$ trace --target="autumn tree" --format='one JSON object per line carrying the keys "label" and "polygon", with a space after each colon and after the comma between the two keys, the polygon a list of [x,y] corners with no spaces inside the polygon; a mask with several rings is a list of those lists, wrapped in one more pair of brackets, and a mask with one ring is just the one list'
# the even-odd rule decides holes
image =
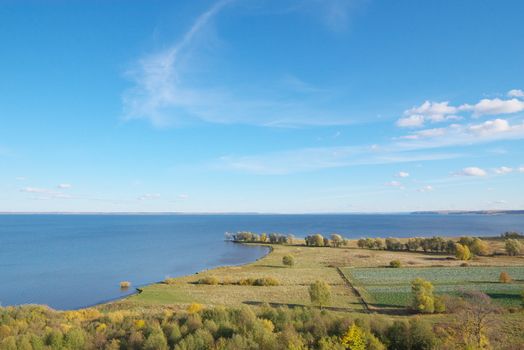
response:
{"label": "autumn tree", "polygon": [[351,350],[366,350],[366,339],[364,330],[354,323],[353,323],[345,334],[342,339],[342,344],[346,349]]}
{"label": "autumn tree", "polygon": [[331,242],[334,247],[339,247],[343,244],[344,240],[342,236],[338,234],[332,234],[331,237]]}
{"label": "autumn tree", "polygon": [[425,280],[421,278],[417,278],[411,282],[411,286],[413,298],[412,308],[418,312],[423,313],[433,313],[435,310],[435,299],[433,293],[434,288],[431,282]]}
{"label": "autumn tree", "polygon": [[322,306],[327,304],[331,297],[331,287],[327,283],[323,281],[317,280],[316,282],[310,285],[309,290],[310,299],[312,303],[318,305],[322,310]]}
{"label": "autumn tree", "polygon": [[455,246],[455,256],[460,260],[465,260],[463,261],[470,260],[471,258],[471,253],[467,245],[464,245],[460,243],[456,243]]}
{"label": "autumn tree", "polygon": [[508,255],[512,256],[516,256],[520,254],[522,250],[522,244],[516,239],[507,239],[505,243],[505,249]]}

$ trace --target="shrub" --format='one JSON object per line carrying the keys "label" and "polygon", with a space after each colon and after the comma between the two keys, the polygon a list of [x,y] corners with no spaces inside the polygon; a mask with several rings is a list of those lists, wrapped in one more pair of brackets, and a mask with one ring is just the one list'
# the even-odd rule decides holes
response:
{"label": "shrub", "polygon": [[170,277],[166,278],[163,282],[166,284],[170,284],[168,285],[175,284],[176,284],[176,278],[173,278]]}
{"label": "shrub", "polygon": [[214,285],[218,285],[219,283],[219,281],[217,277],[213,276],[207,276],[205,277],[200,279],[196,282],[199,284]]}
{"label": "shrub", "polygon": [[254,283],[253,285],[258,286],[276,286],[280,285],[280,282],[276,279],[272,277],[265,277],[261,278],[257,278]]}
{"label": "shrub", "polygon": [[478,238],[474,238],[472,243],[469,246],[471,253],[475,254],[476,255],[485,256],[490,254],[490,249],[488,243]]}
{"label": "shrub", "polygon": [[287,266],[291,266],[290,267],[294,266],[295,262],[294,257],[291,255],[285,255],[282,259],[282,263]]}
{"label": "shrub", "polygon": [[309,290],[310,299],[312,303],[318,305],[322,310],[322,306],[328,303],[331,297],[331,288],[327,283],[323,281],[317,280],[316,282],[310,285]]}
{"label": "shrub", "polygon": [[512,282],[512,278],[507,272],[503,271],[500,273],[499,280],[502,283],[510,283]]}
{"label": "shrub", "polygon": [[130,288],[131,284],[131,282],[127,281],[122,281],[121,283],[120,281],[120,285],[119,283],[121,289],[126,289]]}
{"label": "shrub", "polygon": [[389,266],[392,268],[400,268],[401,266],[401,261],[399,260],[392,260],[391,262],[390,260]]}
{"label": "shrub", "polygon": [[507,239],[505,243],[505,249],[508,255],[512,256],[516,256],[521,253],[522,249],[522,244],[516,239]]}
{"label": "shrub", "polygon": [[247,286],[276,286],[280,285],[280,282],[276,279],[272,277],[263,277],[261,278],[247,278],[239,280],[238,284],[240,285]]}
{"label": "shrub", "polygon": [[193,314],[197,313],[203,310],[203,305],[198,303],[191,303],[187,308],[188,313]]}

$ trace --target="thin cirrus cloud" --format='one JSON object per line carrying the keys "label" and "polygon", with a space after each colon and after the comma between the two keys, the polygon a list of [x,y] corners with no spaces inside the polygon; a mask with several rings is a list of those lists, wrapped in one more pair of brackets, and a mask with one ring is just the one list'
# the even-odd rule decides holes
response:
{"label": "thin cirrus cloud", "polygon": [[[515,140],[524,139],[524,121],[497,118],[481,122],[455,123],[446,126],[412,131],[407,134],[394,138],[391,142],[380,145],[362,145],[318,148],[306,148],[254,155],[234,156],[230,155],[221,157],[218,161],[218,166],[225,169],[260,174],[283,174],[312,171],[322,169],[368,164],[383,164],[448,159],[461,157],[464,155],[456,149],[451,152],[429,151],[447,147],[468,146],[505,140]],[[437,105],[429,103],[417,108],[411,109],[409,113],[418,113],[422,112],[434,116],[439,115],[434,120],[440,120],[457,111],[446,103]],[[468,175],[467,171],[461,175]]]}
{"label": "thin cirrus cloud", "polygon": [[161,195],[157,193],[149,193],[142,195],[137,198],[137,199],[141,201],[148,200],[153,200],[161,198]]}
{"label": "thin cirrus cloud", "polygon": [[[179,41],[166,49],[142,57],[125,74],[132,84],[123,94],[122,100],[125,120],[140,119],[147,120],[157,127],[180,126],[196,122],[218,123],[227,124],[234,123],[278,127],[285,127],[299,125],[346,125],[354,122],[344,111],[334,110],[328,101],[339,98],[328,90],[319,88],[294,76],[286,75],[284,81],[285,88],[278,82],[259,93],[255,92],[248,93],[232,86],[224,86],[222,82],[214,82],[208,79],[206,87],[196,85],[194,73],[197,69],[190,65],[202,60],[193,59],[198,47],[209,40],[208,29],[219,14],[236,2],[232,0],[223,0],[217,2],[194,21],[192,25]],[[322,2],[316,1],[297,2],[292,8],[299,11],[306,7],[310,9],[320,7],[326,11],[314,11],[328,17],[334,14],[341,16],[345,13],[351,13],[353,6],[348,6],[348,1],[331,0]],[[292,89],[294,93],[308,94],[308,98],[294,98],[292,94],[288,96],[283,89]],[[337,22],[344,23],[349,19],[340,17]],[[266,91],[274,91],[272,96]]]}
{"label": "thin cirrus cloud", "polygon": [[21,189],[20,188],[20,192],[23,192],[35,195],[37,196],[36,199],[46,200],[49,199],[69,199],[73,198],[71,195],[58,191],[50,189],[45,188],[31,187],[25,187]]}
{"label": "thin cirrus cloud", "polygon": [[406,178],[410,176],[410,174],[409,173],[404,171],[399,171],[401,172],[398,172],[396,176],[402,178]]}

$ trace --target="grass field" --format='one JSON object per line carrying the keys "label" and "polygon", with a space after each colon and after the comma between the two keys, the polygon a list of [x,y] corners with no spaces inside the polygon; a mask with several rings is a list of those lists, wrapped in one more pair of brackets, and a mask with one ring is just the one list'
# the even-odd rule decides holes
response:
{"label": "grass field", "polygon": [[[197,274],[174,279],[172,284],[155,284],[145,287],[142,293],[132,296],[124,301],[141,304],[184,304],[195,302],[210,305],[224,305],[237,306],[243,304],[250,304],[254,305],[264,303],[292,306],[297,305],[310,306],[308,290],[309,285],[319,279],[328,282],[332,289],[332,299],[328,306],[343,310],[362,310],[363,306],[358,299],[346,285],[332,264],[346,264],[350,250],[346,249],[320,248],[275,245],[273,251],[268,255],[260,260],[250,264],[239,266],[224,267],[201,272]],[[247,278],[261,278],[272,277],[280,281],[280,286],[255,286],[228,284],[222,282],[230,283]],[[217,278],[221,284],[215,285],[195,284],[198,280],[208,276],[212,276]],[[294,267],[285,267],[282,263],[282,257],[287,254],[291,254],[295,257],[296,263]]]}
{"label": "grass field", "polygon": [[[308,285],[317,280],[323,280],[330,284],[332,291],[332,298],[328,306],[341,311],[362,312],[365,308],[352,286],[346,283],[335,267],[340,267],[353,284],[363,295],[365,301],[374,305],[377,309],[397,308],[406,304],[409,299],[410,281],[418,276],[434,281],[438,292],[457,292],[462,286],[483,290],[502,303],[513,306],[519,303],[518,295],[524,287],[524,257],[495,256],[491,257],[478,257],[469,262],[471,267],[458,267],[462,262],[446,256],[433,254],[368,250],[353,248],[308,247],[297,245],[274,245],[271,253],[258,261],[240,266],[223,267],[173,279],[170,284],[158,283],[144,287],[142,292],[117,302],[129,306],[161,305],[182,306],[195,302],[210,305],[220,305],[237,306],[244,304],[253,305],[268,303],[275,305],[300,306],[310,306]],[[241,279],[271,277],[280,281],[280,286],[254,286],[233,284]],[[517,281],[506,285],[498,283],[498,277],[501,270],[507,271]],[[288,253],[295,257],[296,264],[293,268],[283,266],[282,257]],[[213,277],[219,280],[218,286],[195,283],[205,277]],[[406,268],[396,269],[384,268],[393,259],[399,259]]]}
{"label": "grass field", "polygon": [[[435,293],[457,294],[465,290],[478,290],[487,294],[500,304],[507,306],[518,306],[522,303],[521,294],[524,289],[524,266],[510,266],[506,267],[492,266],[490,267],[448,267],[404,268],[395,269],[389,268],[355,268],[349,267],[341,269],[346,276],[360,292],[366,302],[376,307],[382,308],[403,307],[409,304],[411,295],[410,282],[418,277],[431,281],[435,285]],[[507,284],[499,283],[499,276],[502,271],[508,272],[513,279],[512,283]]]}

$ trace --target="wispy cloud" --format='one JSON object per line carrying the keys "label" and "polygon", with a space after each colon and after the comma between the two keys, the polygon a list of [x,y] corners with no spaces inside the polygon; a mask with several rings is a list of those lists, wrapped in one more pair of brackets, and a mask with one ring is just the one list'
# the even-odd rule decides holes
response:
{"label": "wispy cloud", "polygon": [[148,200],[153,200],[161,198],[161,195],[157,193],[149,193],[142,195],[137,198],[137,199],[141,201]]}
{"label": "wispy cloud", "polygon": [[35,195],[37,199],[43,200],[52,199],[69,199],[74,198],[70,195],[63,192],[45,188],[29,187],[25,187],[19,190],[22,192],[29,193]]}
{"label": "wispy cloud", "polygon": [[508,92],[507,94],[509,97],[513,97],[524,98],[524,91],[520,89],[513,89],[509,91]]}
{"label": "wispy cloud", "polygon": [[[149,121],[157,127],[174,126],[181,126],[195,122],[248,124],[275,127],[287,127],[301,125],[344,125],[354,123],[354,119],[348,117],[347,112],[333,107],[333,101],[341,98],[337,93],[304,81],[295,75],[287,74],[281,82],[276,79],[273,83],[255,84],[259,87],[247,90],[238,85],[226,85],[221,81],[215,81],[206,76],[206,86],[198,85],[197,69],[192,66],[203,60],[194,59],[199,46],[208,40],[208,28],[225,9],[232,7],[233,0],[223,0],[218,2],[199,16],[179,41],[166,49],[142,57],[126,74],[133,86],[125,91],[122,98],[123,102],[124,116],[125,120],[140,119]],[[355,1],[324,0],[320,1],[308,1],[308,6],[329,9],[330,16],[341,15],[349,11]],[[304,100],[304,94],[308,94],[308,98]],[[217,67],[205,67],[212,70]]]}
{"label": "wispy cloud", "polygon": [[398,150],[393,147],[389,149],[378,149],[371,147],[347,146],[349,147],[335,147],[309,148],[247,156],[223,156],[213,165],[221,169],[258,174],[272,174],[277,175],[302,172],[307,172],[325,169],[361,165],[403,163],[430,160],[457,158],[461,154],[453,153],[422,153],[415,151]]}

